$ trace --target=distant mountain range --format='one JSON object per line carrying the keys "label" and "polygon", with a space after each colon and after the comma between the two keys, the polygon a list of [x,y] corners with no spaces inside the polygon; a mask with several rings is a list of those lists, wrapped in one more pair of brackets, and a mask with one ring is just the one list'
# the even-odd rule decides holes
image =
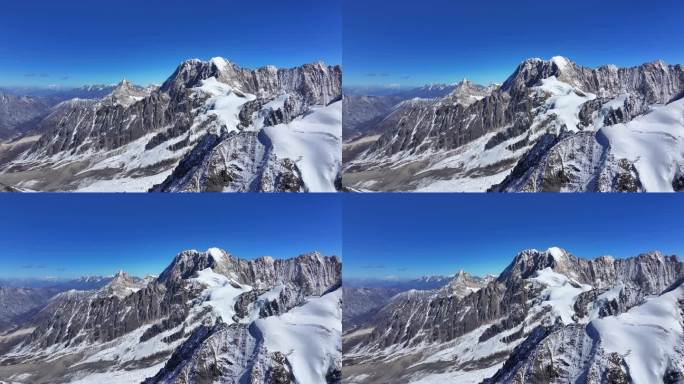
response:
{"label": "distant mountain range", "polygon": [[21,324],[46,305],[51,298],[60,293],[71,290],[88,290],[99,289],[111,282],[114,277],[90,276],[75,279],[39,278],[25,279],[0,279],[0,333]]}
{"label": "distant mountain range", "polygon": [[418,98],[425,99],[433,99],[446,97],[450,95],[454,97],[464,97],[463,102],[469,102],[471,98],[480,98],[488,93],[488,90],[497,86],[497,84],[493,84],[487,87],[480,86],[466,79],[454,84],[427,84],[419,87],[389,88],[379,88],[383,91],[374,90],[376,88],[354,87],[343,87],[344,99],[343,109],[345,118],[343,128],[346,141],[361,133],[372,131],[378,117],[383,117],[402,101]]}
{"label": "distant mountain range", "polygon": [[96,85],[71,88],[0,88],[0,139],[5,139],[22,135],[31,130],[33,124],[47,115],[52,107],[63,101],[75,98],[88,99],[97,99],[105,96],[113,91],[115,85]]}
{"label": "distant mountain range", "polygon": [[295,383],[339,383],[341,374],[341,262],[335,257],[311,253],[288,259],[259,258],[254,260],[240,259],[220,249],[212,248],[204,252],[192,250],[180,252],[159,276],[140,279],[120,271],[103,285],[89,290],[72,289],[60,292],[49,298],[35,296],[32,291],[46,288],[18,288],[0,289],[0,305],[19,309],[30,300],[36,304],[26,316],[16,317],[13,327],[0,335],[0,381],[16,383],[96,382],[117,383],[196,383],[200,382]]}
{"label": "distant mountain range", "polygon": [[345,332],[349,332],[358,326],[368,321],[383,307],[395,299],[399,294],[410,291],[441,292],[445,295],[458,295],[463,296],[482,287],[488,282],[495,278],[489,275],[482,278],[470,275],[462,270],[454,276],[426,276],[415,279],[343,279],[343,325]]}
{"label": "distant mountain range", "polygon": [[[73,90],[68,99],[60,100],[63,96],[6,96],[6,107],[0,106],[0,121],[8,121],[13,125],[5,130],[11,138],[0,143],[0,184],[9,190],[72,191],[334,191],[340,188],[341,172],[341,68],[317,62],[285,70],[267,66],[251,71],[219,57],[207,61],[187,60],[160,86],[138,87],[125,80],[113,87]],[[46,97],[53,97],[50,102],[38,102]]]}
{"label": "distant mountain range", "polygon": [[502,85],[488,87],[460,86],[461,90],[436,98],[407,100],[388,108],[374,97],[361,101],[352,100],[346,114],[355,115],[354,109],[362,110],[363,121],[345,130],[345,157],[344,184],[353,190],[392,191],[684,191],[684,123],[681,118],[684,108],[684,67],[657,61],[630,68],[607,65],[594,69],[580,66],[565,57],[555,57],[549,60],[529,59],[521,63]]}
{"label": "distant mountain range", "polygon": [[[527,250],[520,252],[499,276],[479,280],[461,272],[446,286],[431,290],[411,290],[384,296],[382,304],[353,318],[345,316],[343,380],[349,383],[413,382],[506,383],[631,383],[676,383],[684,380],[684,264],[678,257],[652,252],[625,259],[603,256],[590,260],[577,257],[563,249],[554,247],[545,251]],[[362,294],[354,294],[363,305],[372,290]]]}

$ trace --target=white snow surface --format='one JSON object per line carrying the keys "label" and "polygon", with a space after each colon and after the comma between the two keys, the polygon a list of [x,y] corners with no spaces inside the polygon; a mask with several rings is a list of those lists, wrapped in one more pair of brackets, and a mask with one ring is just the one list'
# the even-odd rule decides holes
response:
{"label": "white snow surface", "polygon": [[262,128],[271,141],[277,158],[288,158],[297,164],[306,187],[309,192],[335,192],[335,180],[341,168],[341,156],[342,134],[341,130],[342,108],[342,102],[338,101],[327,106],[313,106],[310,113],[287,124],[281,124]]}
{"label": "white snow surface", "polygon": [[570,324],[574,323],[572,317],[575,313],[573,306],[578,295],[583,292],[591,289],[591,286],[574,282],[566,276],[558,273],[548,267],[537,272],[536,276],[530,279],[547,286],[541,295],[545,295],[545,299],[542,303],[542,305],[551,307],[552,314],[560,318],[564,324]]}
{"label": "white snow surface", "polygon": [[684,99],[680,99],[665,106],[656,106],[647,114],[639,116],[628,122],[609,126],[601,128],[600,131],[608,140],[611,152],[617,159],[624,158],[634,163],[643,186],[647,192],[673,192],[672,181],[679,167],[684,167]]}
{"label": "white snow surface", "polygon": [[89,374],[89,375],[82,377],[71,382],[71,384],[101,384],[105,383],[110,384],[122,384],[139,383],[149,377],[153,376],[163,367],[165,363],[161,363],[147,368],[134,370],[124,370]]}
{"label": "white snow surface", "polygon": [[98,180],[88,184],[86,183],[82,184],[83,186],[76,190],[79,192],[109,192],[113,191],[124,192],[146,192],[155,185],[163,182],[173,171],[173,169],[167,169],[169,170],[153,175],[144,177],[132,178],[130,177],[114,179],[106,179]]}
{"label": "white snow surface", "polygon": [[202,81],[200,86],[194,89],[210,96],[207,102],[208,108],[205,112],[205,116],[216,116],[227,132],[236,131],[239,121],[238,115],[242,105],[249,101],[256,99],[255,95],[243,93],[229,85],[218,81],[215,77],[211,77]]}
{"label": "white snow surface", "polygon": [[[446,154],[444,158],[431,165],[420,173],[443,169],[464,169],[463,173],[495,165],[503,160],[522,156],[531,146],[527,146],[511,151],[508,146],[521,140],[518,135],[494,147],[485,150],[486,143],[498,132],[491,132]],[[457,176],[446,179],[439,179],[427,178],[419,182],[415,189],[416,192],[475,192],[487,190],[491,186],[502,182],[512,169],[513,164],[492,175],[471,177],[467,176]]]}
{"label": "white snow surface", "polygon": [[581,105],[588,101],[595,99],[596,95],[579,90],[571,85],[559,80],[554,76],[542,80],[542,84],[535,88],[540,91],[550,94],[544,105],[545,110],[535,117],[535,122],[542,122],[551,116],[555,116],[556,120],[556,129],[560,132],[564,124],[566,130],[573,132],[578,132],[580,120],[579,115]]}
{"label": "white snow surface", "polygon": [[605,303],[609,301],[618,299],[622,290],[623,290],[625,286],[623,282],[618,282],[617,284],[601,294],[597,297],[592,306],[587,317],[591,320],[599,318],[599,313],[600,309]]}
{"label": "white snow surface", "polygon": [[325,376],[332,362],[341,359],[341,288],[320,297],[310,298],[305,304],[279,316],[274,316],[256,320],[254,323],[263,334],[266,348],[270,351],[279,351],[286,355],[292,366],[294,376],[299,383],[318,384],[326,384]]}
{"label": "white snow surface", "polygon": [[681,345],[681,341],[684,336],[679,302],[684,296],[684,286],[680,286],[676,289],[656,297],[648,298],[645,303],[617,316],[612,316],[594,320],[590,323],[599,333],[602,347],[608,352],[616,352],[623,356],[629,368],[630,375],[635,383],[656,383],[661,382],[669,361],[683,352],[677,350]]}
{"label": "white snow surface", "polygon": [[215,261],[220,262],[225,258],[225,254],[224,251],[219,248],[213,247],[212,247],[207,250],[207,252]]}
{"label": "white snow surface", "polygon": [[497,372],[501,365],[500,363],[484,369],[469,371],[460,371],[440,373],[431,374],[415,379],[409,381],[410,384],[439,384],[448,383],[471,384],[479,384],[484,380],[493,376]]}
{"label": "white snow surface", "polygon": [[568,59],[562,56],[555,56],[551,58],[551,60],[559,69],[561,73],[570,69],[570,63]]}
{"label": "white snow surface", "polygon": [[564,252],[561,248],[557,247],[551,247],[547,249],[547,252],[557,261],[563,260],[565,256]]}
{"label": "white snow surface", "polygon": [[239,295],[245,292],[251,291],[251,287],[247,285],[240,285],[223,275],[214,272],[211,268],[207,268],[198,272],[198,276],[194,280],[208,287],[202,294],[205,300],[202,306],[209,306],[219,315],[225,323],[230,324],[234,322],[233,317],[235,314],[235,303]]}

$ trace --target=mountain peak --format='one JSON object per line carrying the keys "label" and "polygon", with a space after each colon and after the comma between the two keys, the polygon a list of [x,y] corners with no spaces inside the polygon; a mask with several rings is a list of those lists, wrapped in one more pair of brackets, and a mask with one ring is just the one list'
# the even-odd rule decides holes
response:
{"label": "mountain peak", "polygon": [[533,274],[537,271],[549,267],[553,267],[566,257],[567,252],[557,247],[552,247],[545,251],[540,251],[536,249],[529,249],[519,252],[514,259],[499,277],[499,280],[505,280],[511,277],[516,278],[526,278]]}
{"label": "mountain peak", "polygon": [[518,66],[514,72],[503,84],[501,89],[507,91],[524,89],[538,85],[542,79],[548,78],[554,76],[563,81],[574,83],[573,80],[575,73],[574,69],[576,64],[566,57],[560,56],[555,56],[548,60],[543,60],[539,58],[530,58],[526,59]]}
{"label": "mountain peak", "polygon": [[118,279],[125,278],[129,277],[129,274],[123,270],[120,270],[115,273],[114,278],[115,279],[120,278]]}
{"label": "mountain peak", "polygon": [[99,290],[99,295],[108,296],[112,295],[120,297],[124,297],[132,293],[137,291],[143,287],[145,283],[144,281],[136,277],[131,276],[126,272],[120,269],[114,276],[110,282]]}
{"label": "mountain peak", "polygon": [[443,100],[448,103],[458,103],[467,106],[491,94],[493,88],[481,86],[481,85],[473,83],[470,79],[465,78],[454,86],[450,93]]}
{"label": "mountain peak", "polygon": [[209,62],[215,66],[222,72],[226,70],[231,67],[232,67],[233,64],[228,60],[222,57],[214,57],[209,60]]}
{"label": "mountain peak", "polygon": [[474,84],[472,81],[464,77],[463,79],[456,84],[455,90],[466,90],[472,88],[473,88]]}
{"label": "mountain peak", "polygon": [[560,71],[568,70],[572,64],[572,63],[568,58],[561,56],[555,56],[550,59],[550,62],[554,64],[558,67]]}
{"label": "mountain peak", "polygon": [[127,78],[124,77],[121,81],[114,86],[112,92],[109,94],[122,95],[127,95],[131,93],[136,91],[136,86],[130,82]]}
{"label": "mountain peak", "polygon": [[568,252],[558,247],[553,246],[555,247],[551,247],[546,250],[546,253],[550,254],[555,260],[559,261],[565,258],[565,254]]}
{"label": "mountain peak", "polygon": [[211,256],[214,260],[214,261],[219,262],[223,260],[226,256],[227,254],[228,253],[223,250],[219,248],[215,247],[210,247],[212,248],[207,249],[206,253]]}
{"label": "mountain peak", "polygon": [[149,95],[150,91],[142,88],[135,85],[125,78],[121,82],[116,85],[109,95],[104,98],[105,102],[115,105],[120,105],[126,107],[131,105]]}
{"label": "mountain peak", "polygon": [[462,269],[460,269],[456,275],[456,280],[463,280],[470,276],[469,275],[469,274]]}

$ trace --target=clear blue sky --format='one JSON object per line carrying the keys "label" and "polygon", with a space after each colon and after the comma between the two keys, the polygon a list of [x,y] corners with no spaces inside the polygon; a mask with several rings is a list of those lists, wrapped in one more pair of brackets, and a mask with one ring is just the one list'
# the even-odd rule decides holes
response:
{"label": "clear blue sky", "polygon": [[227,0],[128,0],[106,1],[68,0],[3,1],[0,16],[0,86],[40,86],[56,84],[75,85],[98,83],[115,83],[126,77],[138,84],[160,83],[167,78],[181,61],[191,58],[207,59],[221,55],[245,67],[256,67],[271,64],[281,67],[288,67],[319,60],[334,64],[341,63],[341,0],[318,1],[314,0],[283,1],[279,0],[243,1]]}
{"label": "clear blue sky", "polygon": [[325,194],[48,194],[0,194],[0,277],[34,277],[55,276],[70,277],[95,274],[108,275],[122,269],[138,275],[161,272],[180,251],[187,249],[205,250],[214,245],[241,257],[250,258],[267,255],[279,258],[296,256],[302,253],[317,250],[327,255],[336,254],[341,256],[341,202],[332,195]]}
{"label": "clear blue sky", "polygon": [[455,1],[451,0],[346,0],[343,7],[343,61],[345,72],[345,85],[397,84],[414,85],[437,82],[455,82],[467,77],[481,83],[501,82],[527,57],[549,58],[556,55],[567,56],[582,65],[593,67],[610,63],[620,66],[632,66],[657,59],[684,64],[684,29],[682,25],[684,2],[676,0],[653,0],[648,2],[631,0],[576,0],[570,1],[504,0]]}
{"label": "clear blue sky", "polygon": [[451,275],[462,269],[477,274],[500,273],[520,250],[532,248],[544,250],[551,246],[559,246],[580,257],[590,258],[607,254],[617,257],[630,257],[646,251],[659,250],[667,254],[684,255],[684,194],[539,194],[349,194],[344,196],[344,277],[416,277],[426,275]]}

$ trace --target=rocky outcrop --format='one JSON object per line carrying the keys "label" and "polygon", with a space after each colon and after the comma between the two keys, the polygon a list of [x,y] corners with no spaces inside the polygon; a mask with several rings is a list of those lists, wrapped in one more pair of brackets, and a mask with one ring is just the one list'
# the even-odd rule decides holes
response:
{"label": "rocky outcrop", "polygon": [[304,184],[300,171],[291,159],[279,159],[273,152],[269,139],[264,133],[250,131],[245,132],[223,134],[222,138],[215,135],[207,135],[179,165],[164,182],[153,187],[151,191],[182,192],[222,192],[226,191],[243,192],[304,192]]}
{"label": "rocky outcrop", "polygon": [[[176,350],[162,370],[153,377],[146,380],[145,383],[164,383],[185,384],[201,382],[211,383],[228,381],[258,383],[268,383],[275,382],[290,383],[294,381],[285,357],[281,354],[270,354],[264,346],[257,329],[241,324],[228,325],[221,323],[211,327],[202,327],[196,330],[184,344]],[[272,377],[281,381],[272,381]]]}
{"label": "rocky outcrop", "polygon": [[483,277],[474,276],[461,269],[448,284],[440,290],[440,294],[448,296],[464,297],[484,287],[496,278],[490,275]]}
{"label": "rocky outcrop", "polygon": [[111,341],[143,326],[163,319],[174,313],[187,313],[186,303],[199,293],[186,288],[182,285],[153,284],[122,298],[116,295],[107,296],[104,291],[70,291],[59,295],[32,320],[36,328],[31,335],[29,343],[32,349],[39,350],[55,344],[77,345],[84,343],[99,343]]}

